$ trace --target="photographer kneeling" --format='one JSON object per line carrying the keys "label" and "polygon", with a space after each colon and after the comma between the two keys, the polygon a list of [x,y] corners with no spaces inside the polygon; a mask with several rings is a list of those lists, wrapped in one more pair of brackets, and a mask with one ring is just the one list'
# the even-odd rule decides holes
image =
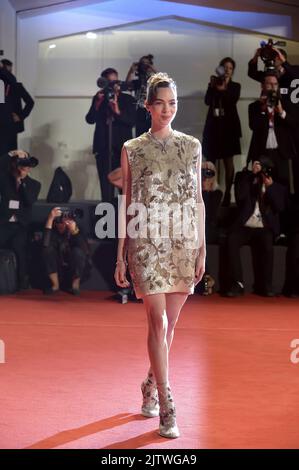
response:
{"label": "photographer kneeling", "polygon": [[90,268],[90,253],[87,241],[80,231],[75,220],[68,212],[64,213],[60,208],[57,207],[52,209],[49,215],[44,229],[43,248],[43,257],[47,273],[51,282],[51,287],[44,290],[46,294],[53,294],[59,291],[60,285],[65,289],[69,290],[73,295],[80,295],[80,283],[83,277],[86,273],[86,269]]}

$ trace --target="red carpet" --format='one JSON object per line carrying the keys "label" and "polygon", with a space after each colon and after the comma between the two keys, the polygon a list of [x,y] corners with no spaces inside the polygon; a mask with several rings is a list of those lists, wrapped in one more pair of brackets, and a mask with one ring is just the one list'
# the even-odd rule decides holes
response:
{"label": "red carpet", "polygon": [[299,448],[299,365],[291,362],[291,341],[299,336],[299,301],[285,298],[265,299],[254,296],[231,300],[221,298],[217,295],[207,298],[196,296],[189,298],[178,325],[171,355],[171,380],[177,407],[178,421],[182,436],[174,441],[157,436],[158,418],[146,419],[139,414],[141,397],[139,386],[147,370],[146,347],[146,323],[142,304],[136,303],[121,305],[108,298],[110,293],[84,292],[79,299],[63,293],[54,298],[46,298],[35,290],[24,294],[0,298],[0,337],[6,345],[6,363],[0,365],[1,382],[0,423],[0,448],[86,449],[138,448],[173,449],[202,448]]}

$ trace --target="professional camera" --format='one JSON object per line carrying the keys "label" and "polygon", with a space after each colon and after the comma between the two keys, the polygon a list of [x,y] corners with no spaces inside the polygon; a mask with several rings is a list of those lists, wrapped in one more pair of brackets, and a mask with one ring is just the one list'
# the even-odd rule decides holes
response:
{"label": "professional camera", "polygon": [[260,45],[261,47],[260,56],[265,65],[265,71],[271,71],[275,70],[275,60],[277,56],[277,52],[273,49],[274,45],[276,47],[285,47],[286,43],[283,41],[278,41],[274,42],[273,39],[269,38],[267,42],[265,41],[261,41]]}
{"label": "professional camera", "polygon": [[261,170],[259,174],[262,175],[264,175],[266,177],[273,177],[274,167],[273,163],[271,159],[265,156],[262,156],[259,161],[259,162],[261,166]]}
{"label": "professional camera", "polygon": [[280,100],[280,94],[279,90],[275,91],[276,90],[269,90],[266,92],[267,100],[266,102],[268,107],[276,107],[278,104]]}
{"label": "professional camera", "polygon": [[12,161],[16,166],[17,167],[28,167],[33,168],[37,166],[39,162],[38,159],[28,154],[28,156],[24,158],[21,158],[17,156],[12,157]]}
{"label": "professional camera", "polygon": [[55,221],[58,223],[62,223],[65,219],[77,221],[75,220],[80,219],[83,217],[83,210],[79,208],[71,209],[67,207],[60,207],[61,212],[62,212],[61,216],[55,218]]}
{"label": "professional camera", "polygon": [[211,79],[211,85],[212,87],[217,86],[222,86],[225,81],[225,70],[223,66],[219,65],[215,70],[216,75],[212,75],[210,81]]}
{"label": "professional camera", "polygon": [[211,169],[207,168],[202,168],[201,173],[202,171],[202,178],[204,178],[209,179],[214,177],[215,175],[215,171]]}
{"label": "professional camera", "polygon": [[119,86],[121,91],[125,91],[128,90],[128,86],[126,82],[118,80],[110,81],[103,77],[99,77],[97,81],[97,86],[100,88],[104,95],[106,100],[109,101],[114,100],[115,96],[115,85]]}

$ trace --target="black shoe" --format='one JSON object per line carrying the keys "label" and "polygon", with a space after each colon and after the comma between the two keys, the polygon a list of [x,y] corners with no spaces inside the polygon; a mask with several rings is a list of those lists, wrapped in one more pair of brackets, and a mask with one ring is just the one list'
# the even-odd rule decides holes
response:
{"label": "black shoe", "polygon": [[230,290],[225,293],[224,295],[227,297],[232,297],[230,298],[242,296],[244,295],[244,287],[243,287],[237,282],[235,282]]}
{"label": "black shoe", "polygon": [[270,290],[264,289],[255,289],[254,288],[253,293],[259,296],[271,298],[269,297],[275,297],[276,295],[273,291],[269,289]]}
{"label": "black shoe", "polygon": [[299,297],[299,293],[295,291],[287,291],[289,292],[285,292],[281,293],[286,297],[291,298],[297,298]]}
{"label": "black shoe", "polygon": [[71,288],[70,291],[71,294],[75,296],[79,296],[80,294],[80,288]]}
{"label": "black shoe", "polygon": [[19,283],[19,290],[27,290],[31,288],[29,281],[29,278],[25,277],[26,278],[21,279]]}
{"label": "black shoe", "polygon": [[43,292],[44,292],[45,295],[54,295],[58,293],[59,291],[59,289],[53,289],[53,287],[47,287],[49,288],[45,288]]}

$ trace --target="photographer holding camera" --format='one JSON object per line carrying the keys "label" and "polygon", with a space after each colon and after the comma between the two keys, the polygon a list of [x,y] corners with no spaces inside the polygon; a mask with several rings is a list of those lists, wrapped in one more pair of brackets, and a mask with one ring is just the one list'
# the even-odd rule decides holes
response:
{"label": "photographer holding camera", "polygon": [[243,244],[251,244],[254,275],[254,293],[268,297],[273,297],[272,284],[273,258],[273,239],[280,234],[279,214],[285,209],[287,201],[286,188],[273,180],[273,163],[266,157],[262,156],[257,160],[253,162],[252,171],[246,169],[236,174],[235,183],[235,197],[238,210],[238,215],[228,234],[225,249],[229,271],[229,290],[224,294],[229,297],[237,297],[244,293],[243,275],[240,254],[240,249]]}
{"label": "photographer holding camera", "polygon": [[[127,84],[129,89],[134,91],[136,103],[136,137],[148,131],[151,126],[151,120],[150,113],[146,109],[145,104],[146,98],[147,80],[155,73],[157,73],[153,63],[154,56],[150,54],[149,55],[143,56],[139,59],[139,62],[134,62],[131,66],[128,72],[126,79]],[[135,75],[137,78],[133,79]]]}
{"label": "photographer holding camera", "polygon": [[38,160],[22,150],[15,150],[1,156],[0,157],[0,248],[9,248],[15,253],[17,261],[18,279],[20,289],[24,289],[29,288],[26,261],[27,229],[31,220],[32,206],[37,199],[41,188],[41,184],[29,176],[30,170],[38,165]]}
{"label": "photographer holding camera", "polygon": [[[206,230],[205,235],[207,244],[218,244],[219,240],[219,234],[218,219],[219,211],[223,194],[218,185],[217,180],[217,171],[215,165],[211,162],[203,160],[201,169],[202,191],[202,195],[205,208],[205,224]],[[195,291],[206,295],[212,294],[215,281],[209,273],[208,260],[208,256],[207,254],[206,259],[205,273],[200,283],[196,286]]]}
{"label": "photographer holding camera", "polygon": [[249,124],[252,134],[247,161],[254,161],[258,159],[260,155],[266,155],[273,161],[277,181],[289,187],[289,164],[288,159],[296,159],[296,154],[292,135],[295,131],[296,127],[296,122],[286,103],[282,106],[281,98],[277,76],[273,73],[268,73],[263,77],[261,97],[257,100],[249,105]]}
{"label": "photographer holding camera", "polygon": [[217,159],[223,159],[225,170],[225,194],[222,204],[226,206],[230,205],[231,194],[230,194],[234,176],[234,164],[233,159],[234,155],[241,154],[240,142],[241,132],[241,126],[236,104],[240,98],[241,84],[232,81],[232,77],[236,65],[233,59],[227,57],[222,59],[216,70],[217,76],[212,76],[205,97],[205,103],[209,108],[203,133],[203,153],[206,159],[215,163]]}
{"label": "photographer holding camera", "polygon": [[[298,200],[299,200],[299,135],[297,131],[299,124],[299,105],[291,100],[291,95],[295,89],[294,80],[299,79],[299,66],[290,64],[287,60],[287,54],[285,50],[278,47],[279,44],[286,46],[285,43],[275,42],[270,38],[266,44],[264,40],[261,44],[262,47],[258,48],[253,58],[249,61],[248,68],[248,76],[253,79],[262,83],[263,83],[265,76],[269,73],[275,73],[279,84],[282,107],[288,110],[296,122],[296,128],[293,128],[292,132],[292,138],[296,156],[292,160],[292,166],[294,190]],[[258,70],[258,59],[260,58],[264,64],[264,71]]]}
{"label": "photographer holding camera", "polygon": [[113,198],[114,187],[109,183],[107,176],[111,171],[120,166],[120,159],[121,149],[124,142],[132,138],[132,129],[135,124],[136,111],[133,97],[122,92],[120,88],[125,88],[124,83],[118,80],[118,72],[112,68],[107,68],[102,72],[101,76],[98,80],[98,85],[101,89],[93,98],[91,106],[85,118],[88,124],[96,124],[93,142],[93,151],[95,155],[102,195],[102,201],[111,201]]}
{"label": "photographer holding camera", "polygon": [[86,239],[80,230],[75,220],[76,214],[62,208],[56,207],[50,211],[44,230],[43,245],[43,258],[47,274],[51,283],[51,287],[45,289],[45,294],[54,294],[58,292],[61,285],[64,289],[68,289],[74,295],[80,295],[80,283],[83,277],[86,277],[91,265],[89,245]]}
{"label": "photographer holding camera", "polygon": [[[279,47],[274,47],[280,44],[286,45],[285,43],[275,42],[270,38],[266,44],[264,40],[261,43],[261,47],[257,49],[253,57],[248,64],[248,76],[257,81],[262,82],[266,73],[272,72],[276,74],[279,80],[280,87],[289,89],[291,81],[294,77],[294,70],[292,65],[287,62],[287,54],[285,50]],[[258,59],[260,58],[264,65],[264,70],[258,70]]]}

